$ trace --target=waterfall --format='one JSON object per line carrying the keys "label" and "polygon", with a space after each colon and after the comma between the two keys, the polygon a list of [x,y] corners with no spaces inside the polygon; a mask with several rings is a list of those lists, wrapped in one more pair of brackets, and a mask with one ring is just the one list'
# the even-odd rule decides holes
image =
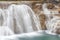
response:
{"label": "waterfall", "polygon": [[52,19],[51,20],[49,24],[48,30],[52,30],[56,28],[59,21],[60,21],[60,17],[56,17]]}
{"label": "waterfall", "polygon": [[45,2],[42,6],[43,12],[47,18],[46,22],[45,22],[46,24],[47,30],[49,25],[48,24],[48,22],[49,22],[51,18],[50,17],[51,15],[49,14],[51,14],[47,7],[47,4]]}
{"label": "waterfall", "polygon": [[47,4],[45,2],[42,7],[44,13],[48,18],[49,21],[50,19],[51,14],[50,16],[51,13],[50,10],[47,8]]}
{"label": "waterfall", "polygon": [[15,4],[10,5],[7,9],[0,9],[0,32],[1,30],[0,35],[5,35],[3,36],[15,34],[26,33],[35,31],[39,31],[40,29],[39,28],[40,26],[39,21],[38,21],[36,16],[35,15],[35,14],[32,9],[28,6],[23,4],[24,5],[13,5]]}
{"label": "waterfall", "polygon": [[58,15],[58,12],[56,11],[52,11],[47,8],[47,4],[45,2],[42,7],[43,9],[43,11],[47,18],[46,22],[46,26],[49,31],[50,27],[49,29],[50,21],[52,18],[50,17],[54,17],[56,16],[52,16],[57,13]]}
{"label": "waterfall", "polygon": [[[14,22],[15,22],[15,24],[14,23],[12,23],[13,25],[10,25],[11,23],[9,24],[9,23],[6,24],[10,25],[10,27],[13,27],[14,29],[13,29],[15,33],[19,34],[18,33],[24,33],[24,32],[33,32],[33,31],[36,31],[39,30],[39,26],[40,26],[38,22],[39,22],[36,17],[34,13],[30,7],[26,5],[12,5],[8,8],[8,10],[10,14],[9,15],[11,16],[8,18],[13,17],[12,18],[8,20],[8,22],[13,22],[12,20],[15,20]],[[12,26],[15,25],[15,26]],[[10,20],[10,21],[9,20]]]}
{"label": "waterfall", "polygon": [[6,20],[6,16],[4,12],[4,10],[0,9],[0,36],[6,36],[14,34],[10,29],[10,28],[5,25],[6,23],[5,24]]}
{"label": "waterfall", "polygon": [[[53,11],[49,10],[48,11],[47,4],[45,2],[43,5],[43,11],[46,16],[47,18],[48,16],[46,23],[47,28],[48,30],[52,30],[54,25],[55,25],[54,21],[51,20],[56,20],[58,17],[53,14],[59,14],[58,11],[51,10]],[[51,17],[52,17],[52,18],[51,19]],[[51,23],[51,21],[52,21],[52,22]]]}
{"label": "waterfall", "polygon": [[[7,15],[8,15],[6,24],[14,33],[14,15],[13,11],[14,13],[13,9],[13,5],[12,5],[8,7],[7,11]],[[12,7],[11,8],[11,6],[12,6]]]}

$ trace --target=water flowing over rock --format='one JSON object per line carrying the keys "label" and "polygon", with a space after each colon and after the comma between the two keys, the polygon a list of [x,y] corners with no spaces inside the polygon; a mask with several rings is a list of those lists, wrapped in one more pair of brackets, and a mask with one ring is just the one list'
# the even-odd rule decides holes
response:
{"label": "water flowing over rock", "polygon": [[15,5],[14,4],[10,5],[7,9],[3,9],[0,14],[2,14],[0,16],[2,17],[0,18],[1,20],[0,24],[3,28],[3,26],[7,26],[14,34],[17,34],[31,32],[41,30],[39,28],[40,26],[39,21],[38,21],[36,16],[35,15],[33,11],[29,6],[25,5]]}

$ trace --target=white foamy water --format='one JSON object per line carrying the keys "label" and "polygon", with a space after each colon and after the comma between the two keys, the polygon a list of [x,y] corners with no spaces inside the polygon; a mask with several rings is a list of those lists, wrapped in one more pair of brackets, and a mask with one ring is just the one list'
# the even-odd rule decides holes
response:
{"label": "white foamy water", "polygon": [[7,26],[0,26],[0,36],[5,36],[14,35],[13,31],[8,28]]}
{"label": "white foamy water", "polygon": [[[40,30],[39,28],[40,26],[39,21],[38,21],[36,16],[35,15],[33,11],[29,6],[25,5],[15,5],[13,4],[11,5],[6,9],[1,10],[3,9],[0,10],[1,11],[0,15],[1,13],[0,18],[0,26],[3,27],[1,30],[4,29],[8,29],[6,28],[4,28],[4,26],[9,28],[12,32],[12,33],[16,34],[25,33],[32,32]],[[3,32],[2,32],[3,34],[5,33]],[[3,31],[4,31],[5,30],[3,30]],[[8,30],[6,30],[6,31],[7,31]]]}

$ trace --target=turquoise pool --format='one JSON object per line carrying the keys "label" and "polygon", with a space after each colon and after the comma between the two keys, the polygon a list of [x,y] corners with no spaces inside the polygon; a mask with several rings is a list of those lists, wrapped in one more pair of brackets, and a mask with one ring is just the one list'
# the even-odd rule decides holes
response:
{"label": "turquoise pool", "polygon": [[8,36],[4,38],[1,38],[0,40],[2,39],[7,40],[60,40],[60,39],[59,35],[54,35],[48,34],[44,32],[33,32],[31,33],[27,33],[21,34],[10,36],[8,38]]}

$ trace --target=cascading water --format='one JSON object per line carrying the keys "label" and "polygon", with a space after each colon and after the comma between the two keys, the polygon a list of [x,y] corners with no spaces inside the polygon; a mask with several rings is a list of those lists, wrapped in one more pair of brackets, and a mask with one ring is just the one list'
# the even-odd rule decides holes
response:
{"label": "cascading water", "polygon": [[0,10],[0,26],[4,25],[3,24],[3,12],[1,8]]}
{"label": "cascading water", "polygon": [[10,6],[9,5],[8,9],[4,10],[5,14],[7,14],[7,17],[4,23],[3,24],[4,26],[8,26],[15,34],[18,34],[27,32],[31,32],[36,31],[41,29],[39,29],[40,25],[39,22],[36,17],[34,13],[30,7],[26,5],[14,5],[14,4]]}
{"label": "cascading water", "polygon": [[[0,18],[1,19],[0,24],[2,27],[6,26],[5,27],[8,27],[10,31],[11,30],[11,32],[13,34],[15,33],[15,34],[20,34],[21,33],[33,32],[33,31],[37,31],[40,30],[39,26],[40,27],[39,21],[37,20],[37,18],[31,8],[28,6],[27,5],[14,5],[15,4],[11,5],[7,9],[1,11],[2,13],[0,13],[1,14],[0,17],[2,17]],[[43,4],[43,11],[45,15],[49,18],[46,22],[48,21],[48,23],[47,23],[47,29],[50,30],[52,26],[49,26],[50,25],[50,14],[51,14],[50,11],[47,9],[46,4]],[[2,18],[2,19],[1,18]],[[49,27],[48,26],[49,26]],[[3,28],[2,29],[3,29]]]}
{"label": "cascading water", "polygon": [[1,8],[0,10],[0,36],[6,36],[14,34],[9,28],[10,27],[5,26],[4,23],[6,20],[6,16],[3,10]]}
{"label": "cascading water", "polygon": [[0,26],[0,36],[6,36],[13,35],[15,34],[11,31],[13,30],[8,29],[10,28],[6,26]]}
{"label": "cascading water", "polygon": [[56,17],[52,19],[51,20],[49,24],[48,30],[52,30],[57,27],[56,24],[57,23],[60,21],[60,17]]}
{"label": "cascading water", "polygon": [[[51,26],[49,27],[51,21],[49,21],[57,16],[54,16],[54,14],[58,14],[58,11],[52,11],[47,8],[47,4],[45,2],[43,5],[43,11],[47,18],[46,22],[46,26],[48,30],[49,30]],[[51,17],[52,17],[52,18],[51,19]],[[53,25],[53,24],[52,23],[52,25]]]}
{"label": "cascading water", "polygon": [[[26,40],[26,39],[30,40],[34,40],[37,39],[35,40],[39,39],[38,40],[47,38],[45,39],[49,38],[48,39],[50,40],[52,37],[52,40],[55,39],[55,35],[54,37],[49,35],[48,37],[48,34],[46,38],[45,30],[44,32],[32,32],[34,31],[41,30],[39,29],[40,25],[39,22],[36,17],[34,13],[30,7],[26,5],[12,5],[8,7],[9,8],[1,11],[0,9],[0,36],[4,36],[2,37],[0,37],[0,40]],[[60,18],[53,18],[50,22],[50,18],[49,17],[49,20],[47,21],[49,21],[49,25],[47,24],[49,27],[47,27],[49,31],[55,31],[55,28],[57,27],[58,28],[59,27],[60,27],[59,25],[58,27],[57,26],[57,23],[60,23]],[[48,18],[49,16],[50,17],[49,15],[50,13],[50,12],[47,8],[46,11],[43,7],[44,12]],[[25,33],[26,32],[31,32],[33,33],[21,34],[21,36],[20,33]],[[12,35],[13,36],[6,36],[8,35]],[[14,35],[15,34],[19,34],[19,35]],[[55,27],[55,22],[56,24],[56,25]],[[58,39],[57,36],[56,38]],[[50,39],[50,37],[51,37],[51,38]],[[47,15],[48,15],[48,16],[47,16]]]}
{"label": "cascading water", "polygon": [[[39,30],[40,23],[39,25],[38,21],[39,22],[36,17],[34,13],[30,7],[26,5],[12,5],[10,6],[6,9],[1,10],[3,9],[0,10],[1,11],[0,14],[0,32],[2,29],[2,32],[0,34],[3,33],[1,34],[6,36],[7,35],[11,35],[15,33],[16,34],[18,34],[26,32],[31,32]],[[3,29],[4,29],[4,30],[3,31]],[[6,33],[5,34],[5,32],[6,32]]]}
{"label": "cascading water", "polygon": [[51,14],[47,7],[47,4],[45,2],[42,6],[43,11],[45,15],[47,18],[46,23],[45,21],[46,24],[47,30],[49,25],[47,24],[50,20],[51,18],[49,17],[51,17],[50,13]]}
{"label": "cascading water", "polygon": [[[54,31],[53,29],[55,28],[54,26],[55,25],[54,22],[52,20],[55,19],[57,17],[53,16],[54,14],[58,14],[57,10],[56,12],[55,11],[51,11],[47,8],[47,4],[45,3],[44,3],[42,8],[43,8],[43,11],[47,18],[47,20],[46,20],[46,26],[48,31],[47,33],[52,33],[52,31]],[[53,17],[53,18],[50,18]],[[51,22],[52,21],[52,22]]]}

